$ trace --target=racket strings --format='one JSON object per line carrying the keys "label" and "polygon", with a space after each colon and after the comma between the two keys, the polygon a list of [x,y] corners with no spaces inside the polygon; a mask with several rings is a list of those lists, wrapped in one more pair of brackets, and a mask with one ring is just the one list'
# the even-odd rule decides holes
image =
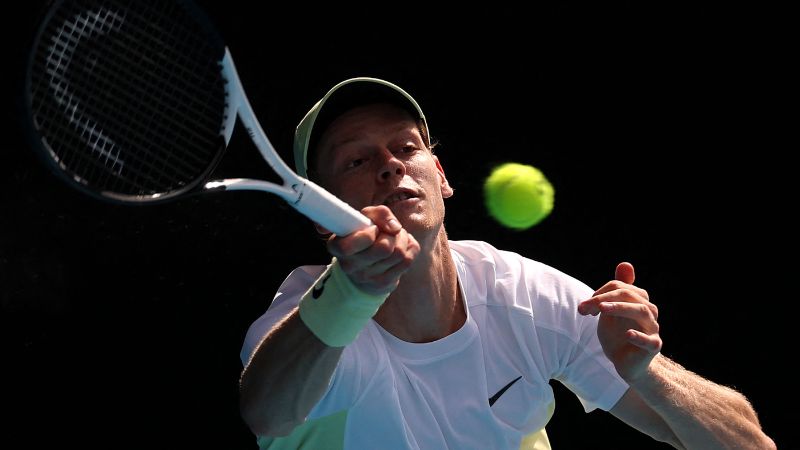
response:
{"label": "racket strings", "polygon": [[[80,105],[65,85],[51,82],[50,85],[55,99],[68,115],[69,124],[81,130],[81,138],[90,144],[90,146],[96,157],[102,157],[105,166],[110,166],[112,171],[117,172],[121,169],[122,163],[119,158],[119,153],[115,143],[100,130],[96,122],[90,118],[83,116],[79,111]],[[49,56],[47,70],[50,80],[59,77],[68,65],[74,48],[76,33],[85,33],[88,25],[90,29],[98,22],[92,15],[85,15],[81,21],[77,21],[73,24],[67,22],[63,24],[54,31],[61,40],[52,39],[53,49]],[[63,164],[81,164],[74,166],[81,172],[86,170],[86,160],[79,162],[65,154]],[[114,18],[106,17],[101,26],[96,32],[102,33],[113,27]],[[75,143],[74,137],[70,142]]]}
{"label": "racket strings", "polygon": [[37,53],[32,79],[32,104],[45,140],[51,142],[51,151],[59,163],[95,189],[108,190],[129,195],[146,195],[169,192],[186,187],[202,178],[214,164],[221,149],[220,130],[225,110],[224,85],[219,69],[220,49],[209,42],[207,32],[175,2],[144,2],[97,1],[75,3],[65,2],[51,23]]}
{"label": "racket strings", "polygon": [[[133,27],[131,34],[122,36],[134,38],[123,42],[124,46],[135,46],[141,42],[142,49],[160,48],[161,52],[140,60],[143,64],[139,66],[134,65],[140,54],[140,49],[134,47],[133,53],[122,48],[116,53],[126,58],[125,63],[135,68],[137,81],[120,108],[127,108],[126,115],[136,115],[141,109],[126,105],[134,105],[139,97],[149,95],[141,87],[159,83],[159,89],[182,82],[181,78],[187,82],[181,91],[177,91],[169,104],[162,96],[152,96],[150,100],[158,113],[158,117],[171,127],[182,132],[176,135],[178,148],[165,152],[164,169],[171,168],[178,169],[186,158],[205,167],[206,159],[214,152],[207,152],[203,155],[197,155],[193,152],[180,152],[180,148],[191,148],[192,143],[186,137],[203,139],[194,131],[200,127],[206,128],[219,126],[219,122],[208,121],[201,123],[208,115],[193,115],[194,122],[184,119],[189,111],[197,111],[204,107],[204,103],[194,100],[207,95],[195,87],[205,81],[195,76],[196,71],[181,70],[198,60],[195,54],[189,59],[175,49],[184,49],[177,43],[190,41],[196,32],[187,29],[182,22],[174,21],[171,17],[176,6],[175,2],[162,5],[169,9],[153,14],[152,10],[146,10],[146,15],[137,10],[130,11],[129,17],[135,17],[143,27]],[[156,140],[157,135],[148,125],[137,130],[145,138],[144,143]],[[214,148],[217,144],[218,140],[205,140],[204,146],[198,149]],[[172,35],[165,35],[163,31],[165,19],[170,21],[168,25],[172,27]],[[141,117],[138,123],[151,125],[153,118]],[[160,40],[164,35],[166,43]],[[196,47],[187,48],[192,52]],[[209,58],[201,58],[208,62]],[[204,68],[207,74],[209,68]],[[188,167],[190,171],[193,165]]]}
{"label": "racket strings", "polygon": [[[136,116],[136,109],[128,108],[128,103],[136,98],[125,98],[125,91],[114,90],[114,82],[110,83],[105,80],[109,76],[113,76],[115,72],[109,73],[99,73],[96,82],[99,89],[106,89],[113,95],[108,97],[113,102],[105,106],[122,111],[129,116]],[[85,33],[86,24],[92,21],[93,15],[87,15],[88,20],[77,20],[73,23],[66,22],[66,27],[70,33],[60,33],[59,36],[66,36],[70,42],[74,45],[74,35],[77,33]],[[86,119],[82,129],[84,135],[89,132],[93,139],[90,143],[92,149],[96,150],[98,139],[94,139],[98,135],[94,132],[95,126],[94,122]],[[135,137],[137,133],[143,133],[150,134],[146,128],[141,128],[131,135]],[[101,147],[99,152],[109,159],[109,152],[104,151]],[[110,168],[115,169],[119,158],[115,157],[114,163]],[[130,121],[134,125],[142,122],[142,117],[137,120]],[[76,105],[69,105],[69,109],[74,113],[76,109]],[[64,91],[65,87],[56,85],[56,90]],[[113,115],[107,114],[103,117],[107,119],[114,119]],[[114,28],[114,24],[110,26],[104,27],[106,30]],[[76,167],[77,170],[81,171],[85,170],[85,167]],[[101,135],[99,140],[108,142]],[[60,61],[67,58],[59,57],[57,61]],[[67,45],[65,48],[69,49],[73,46]],[[118,100],[117,104],[113,104],[114,100]],[[61,91],[61,98],[65,96]],[[151,140],[153,136],[146,136]],[[92,160],[84,158],[86,161]],[[119,70],[116,66],[114,69]]]}

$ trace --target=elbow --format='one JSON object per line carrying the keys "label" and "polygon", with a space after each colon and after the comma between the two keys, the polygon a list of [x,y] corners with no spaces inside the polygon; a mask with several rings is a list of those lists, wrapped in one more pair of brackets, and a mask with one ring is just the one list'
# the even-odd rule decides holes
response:
{"label": "elbow", "polygon": [[777,446],[773,440],[764,434],[763,437],[762,442],[762,446],[758,448],[761,448],[765,450],[777,450]]}
{"label": "elbow", "polygon": [[279,414],[272,414],[262,404],[258,405],[242,396],[240,400],[240,414],[244,422],[248,427],[252,433],[258,436],[275,437],[285,437],[292,433],[302,422],[288,417],[283,417]]}

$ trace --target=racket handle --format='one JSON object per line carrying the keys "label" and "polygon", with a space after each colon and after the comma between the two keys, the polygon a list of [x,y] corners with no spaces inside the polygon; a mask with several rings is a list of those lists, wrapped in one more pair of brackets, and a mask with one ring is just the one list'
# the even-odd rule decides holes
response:
{"label": "racket handle", "polygon": [[299,199],[291,205],[301,213],[328,230],[340,236],[345,236],[353,232],[366,227],[372,224],[371,220],[331,193],[309,180],[303,179],[302,184],[299,188]]}

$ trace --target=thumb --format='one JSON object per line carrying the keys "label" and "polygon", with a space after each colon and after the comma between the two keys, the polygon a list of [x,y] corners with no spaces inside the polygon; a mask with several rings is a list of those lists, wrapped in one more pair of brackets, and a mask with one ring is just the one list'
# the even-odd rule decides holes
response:
{"label": "thumb", "polygon": [[615,279],[624,283],[633,285],[635,278],[635,273],[634,268],[632,264],[627,262],[622,262],[617,265],[615,272]]}

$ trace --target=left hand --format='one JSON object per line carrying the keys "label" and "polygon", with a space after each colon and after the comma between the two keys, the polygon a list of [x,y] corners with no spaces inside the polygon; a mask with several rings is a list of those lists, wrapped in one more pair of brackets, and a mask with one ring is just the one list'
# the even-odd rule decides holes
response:
{"label": "left hand", "polygon": [[614,365],[621,377],[630,383],[646,373],[651,361],[661,351],[662,341],[659,335],[658,308],[650,301],[646,291],[633,285],[635,274],[633,266],[629,263],[623,262],[616,267],[615,280],[607,283],[593,294],[591,298],[581,302],[578,306],[578,312],[583,315],[600,315],[597,333],[605,354]]}

